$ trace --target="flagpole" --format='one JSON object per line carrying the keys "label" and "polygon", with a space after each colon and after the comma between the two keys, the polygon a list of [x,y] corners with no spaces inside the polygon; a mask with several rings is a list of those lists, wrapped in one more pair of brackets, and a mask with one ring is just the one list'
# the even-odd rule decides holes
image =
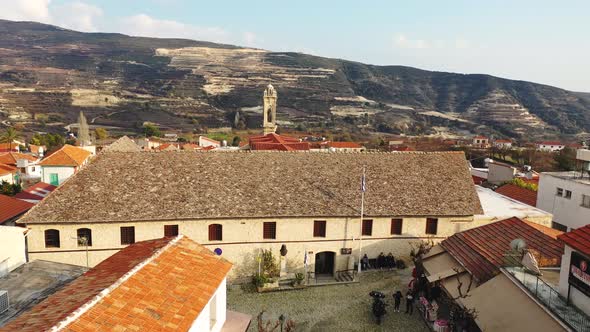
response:
{"label": "flagpole", "polygon": [[363,172],[361,182],[361,202],[360,223],[359,244],[359,252],[358,271],[359,275],[361,273],[362,259],[362,239],[363,235],[362,232],[363,225],[364,205],[364,196],[366,188],[365,167],[364,165],[363,167]]}

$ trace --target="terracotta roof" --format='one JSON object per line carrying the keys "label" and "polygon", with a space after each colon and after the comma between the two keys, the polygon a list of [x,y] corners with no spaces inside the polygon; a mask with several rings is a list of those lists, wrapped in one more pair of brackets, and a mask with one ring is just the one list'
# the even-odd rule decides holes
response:
{"label": "terracotta roof", "polygon": [[0,153],[0,163],[5,164],[11,165],[15,166],[17,164],[17,160],[22,159],[30,161],[36,161],[40,158],[30,155],[16,152],[6,152],[4,153]]}
{"label": "terracotta roof", "polygon": [[231,263],[214,254],[204,247],[183,236],[139,242],[118,252],[14,320],[4,327],[0,331],[43,331],[60,326],[62,331],[188,331],[194,321],[204,308],[231,268]]}
{"label": "terracotta roof", "polygon": [[553,228],[547,227],[531,221],[525,220],[522,221],[526,223],[530,226],[534,228],[555,239],[557,239],[559,235],[561,235],[565,233],[563,232]]}
{"label": "terracotta roof", "polygon": [[463,152],[400,152],[331,154],[307,152],[206,152],[178,151],[165,153],[115,153],[101,154],[90,164],[27,214],[23,219],[30,223],[91,221],[100,222],[114,221],[251,217],[358,216],[360,200],[360,175],[365,164],[367,175],[367,191],[365,197],[365,215],[370,216],[465,216],[483,213]]}
{"label": "terracotta roof", "polygon": [[31,153],[36,154],[38,155],[39,153],[40,148],[43,148],[43,151],[46,152],[47,150],[46,146],[41,146],[37,145],[29,144],[29,146],[28,146]]}
{"label": "terracotta roof", "polygon": [[168,143],[164,143],[155,148],[155,150],[162,151],[175,151],[179,150],[178,145],[176,144]]}
{"label": "terracotta roof", "polygon": [[558,141],[544,141],[542,142],[537,143],[535,144],[542,145],[554,145],[559,146],[564,145],[564,144]]}
{"label": "terracotta roof", "polygon": [[291,137],[279,135],[275,133],[269,133],[271,134],[257,136],[253,136],[249,138],[249,146],[251,150],[282,151],[290,151],[309,150],[310,146],[308,142],[301,142],[299,139]]}
{"label": "terracotta roof", "polygon": [[489,139],[485,136],[480,136],[482,135],[479,136],[475,136],[474,139]]}
{"label": "terracotta roof", "polygon": [[14,197],[19,199],[40,200],[44,199],[48,194],[54,191],[57,187],[43,182],[39,182],[25,189],[21,192],[15,195]]}
{"label": "terracotta roof", "polygon": [[510,183],[508,183],[496,189],[496,192],[503,195],[523,203],[536,207],[537,197],[537,191],[530,190]]}
{"label": "terracotta roof", "polygon": [[562,256],[564,252],[564,245],[551,236],[537,229],[544,226],[533,227],[518,218],[514,217],[457,233],[441,242],[441,246],[459,262],[474,278],[480,284],[485,282],[499,273],[499,268],[505,263],[505,254],[510,251],[510,244],[514,239],[521,238],[526,242],[527,248],[539,254],[536,257],[540,267],[556,267],[560,266]]}
{"label": "terracotta roof", "polygon": [[13,151],[17,151],[19,144],[15,143],[0,143],[0,152],[1,152],[8,151],[6,152]]}
{"label": "terracotta roof", "polygon": [[91,152],[81,148],[70,145],[64,145],[63,147],[49,155],[39,163],[39,165],[46,166],[71,166],[75,167],[83,165],[86,160],[91,156]]}
{"label": "terracotta roof", "polygon": [[4,164],[0,164],[0,176],[3,176],[8,174],[12,174],[16,173],[17,169],[15,166],[8,165]]}
{"label": "terracotta roof", "polygon": [[472,177],[474,184],[480,185],[486,181],[487,181],[487,179],[473,175],[472,176]]}
{"label": "terracotta roof", "polygon": [[512,141],[508,139],[498,139],[494,141],[496,142],[494,143],[512,143]]}
{"label": "terracotta roof", "polygon": [[586,225],[577,229],[563,234],[557,237],[562,241],[569,246],[581,252],[586,255],[590,255],[590,225]]}
{"label": "terracotta roof", "polygon": [[141,151],[140,147],[132,140],[127,136],[123,136],[112,143],[103,149],[102,152],[137,152]]}
{"label": "terracotta roof", "polygon": [[354,148],[358,149],[363,147],[359,144],[354,142],[338,142],[330,141],[332,142],[327,142],[326,145],[332,148]]}
{"label": "terracotta roof", "polygon": [[200,146],[198,144],[190,143],[186,143],[181,146],[182,151],[183,150],[196,150],[200,149]]}
{"label": "terracotta roof", "polygon": [[28,210],[34,206],[34,204],[27,202],[11,197],[4,195],[0,195],[0,224],[1,224],[24,213]]}

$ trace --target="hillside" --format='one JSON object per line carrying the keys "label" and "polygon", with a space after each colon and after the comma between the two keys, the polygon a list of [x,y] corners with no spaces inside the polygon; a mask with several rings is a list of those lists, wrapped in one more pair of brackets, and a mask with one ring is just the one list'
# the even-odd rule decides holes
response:
{"label": "hillside", "polygon": [[380,132],[418,134],[452,131],[468,131],[513,137],[567,134],[572,135],[590,131],[590,99],[587,94],[575,93],[549,86],[482,75],[468,75],[427,71],[401,66],[375,66],[354,62],[286,52],[273,52],[191,40],[130,37],[121,34],[83,33],[32,22],[14,22],[0,20],[0,123],[7,124],[21,123],[29,130],[56,131],[75,120],[79,111],[83,109],[92,124],[116,127],[131,131],[139,129],[145,121],[156,122],[163,127],[187,131],[232,126],[255,128],[260,127],[261,97],[263,87],[272,82],[279,92],[279,119],[282,127],[321,128],[337,132],[345,129],[355,132]]}

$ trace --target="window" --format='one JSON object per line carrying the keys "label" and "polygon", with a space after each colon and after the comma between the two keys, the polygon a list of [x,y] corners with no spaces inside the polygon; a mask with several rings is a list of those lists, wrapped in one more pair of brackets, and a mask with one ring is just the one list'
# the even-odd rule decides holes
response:
{"label": "window", "polygon": [[78,246],[92,246],[92,239],[91,230],[87,228],[79,228],[81,229],[77,229],[77,236]]}
{"label": "window", "polygon": [[263,238],[266,239],[276,239],[276,222],[264,222],[263,227]]}
{"label": "window", "polygon": [[557,188],[556,195],[562,197],[563,195],[563,188]]}
{"label": "window", "polygon": [[371,236],[372,234],[372,232],[373,220],[363,220],[362,223],[362,235]]}
{"label": "window", "polygon": [[314,220],[314,225],[313,236],[316,237],[326,237],[326,221],[324,221],[316,220],[315,222]]}
{"label": "window", "polygon": [[554,221],[552,221],[552,228],[563,232],[567,232],[567,226],[564,225]]}
{"label": "window", "polygon": [[581,206],[586,208],[590,208],[590,196],[588,195],[582,195],[582,201]]}
{"label": "window", "polygon": [[45,230],[45,247],[48,248],[59,248],[60,246],[60,238],[59,231],[54,229],[47,229],[49,230]]}
{"label": "window", "polygon": [[178,225],[164,225],[164,236],[167,237],[173,237],[178,236],[179,232],[179,230]]}
{"label": "window", "polygon": [[391,234],[394,235],[401,235],[402,233],[403,219],[392,219],[391,222]]}
{"label": "window", "polygon": [[120,227],[121,245],[126,245],[135,243],[135,233],[133,225],[128,227]]}
{"label": "window", "polygon": [[565,195],[564,197],[568,199],[571,199],[572,197],[572,191],[568,190],[565,190]]}
{"label": "window", "polygon": [[425,233],[427,234],[436,235],[437,233],[438,219],[436,218],[427,218],[426,223],[426,229]]}
{"label": "window", "polygon": [[212,224],[208,226],[209,230],[209,241],[222,241],[222,225],[220,224]]}

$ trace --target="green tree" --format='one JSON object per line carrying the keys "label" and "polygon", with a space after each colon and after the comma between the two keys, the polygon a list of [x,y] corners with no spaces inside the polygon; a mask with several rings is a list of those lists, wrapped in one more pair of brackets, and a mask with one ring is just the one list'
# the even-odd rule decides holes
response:
{"label": "green tree", "polygon": [[20,137],[20,135],[16,129],[12,127],[10,127],[5,130],[5,131],[0,137],[0,142],[3,143],[12,143],[12,142]]}
{"label": "green tree", "polygon": [[159,128],[156,125],[147,123],[149,124],[147,124],[144,125],[144,133],[146,137],[159,137],[161,136],[161,132]]}
{"label": "green tree", "polygon": [[576,154],[576,150],[568,147],[566,147],[560,151],[556,155],[555,153],[554,159],[557,165],[557,168],[562,171],[569,171],[574,170],[575,166]]}
{"label": "green tree", "polygon": [[234,136],[233,140],[232,141],[232,146],[239,146],[239,144],[241,140],[239,136]]}
{"label": "green tree", "polygon": [[106,129],[100,127],[95,129],[95,135],[97,139],[104,139],[108,137],[109,135]]}
{"label": "green tree", "polygon": [[0,184],[0,194],[3,194],[9,196],[13,196],[18,193],[22,191],[20,185],[16,184],[11,184],[6,181],[2,181]]}

